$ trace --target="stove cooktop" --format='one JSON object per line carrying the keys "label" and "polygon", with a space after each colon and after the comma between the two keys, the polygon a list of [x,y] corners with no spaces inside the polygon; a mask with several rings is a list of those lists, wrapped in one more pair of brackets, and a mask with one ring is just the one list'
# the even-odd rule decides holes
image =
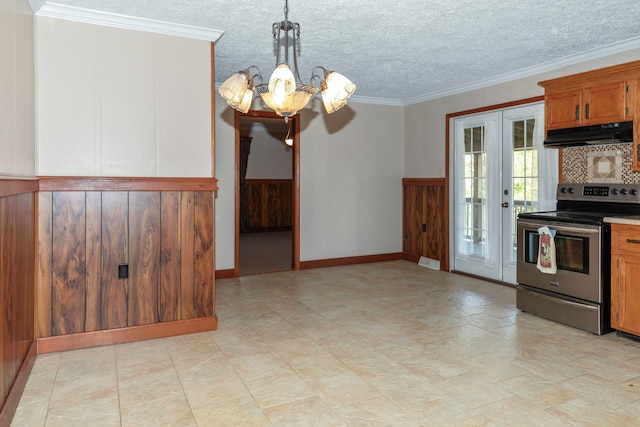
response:
{"label": "stove cooktop", "polygon": [[518,218],[534,219],[567,223],[603,225],[605,217],[620,217],[640,214],[640,184],[580,183],[559,183],[557,189],[557,210],[546,212],[529,212],[520,214]]}

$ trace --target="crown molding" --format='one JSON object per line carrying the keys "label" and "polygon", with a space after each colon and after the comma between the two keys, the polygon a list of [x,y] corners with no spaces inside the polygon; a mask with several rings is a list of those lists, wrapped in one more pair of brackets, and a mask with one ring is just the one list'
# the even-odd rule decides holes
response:
{"label": "crown molding", "polygon": [[215,42],[222,36],[223,31],[212,29],[185,25],[161,21],[93,10],[69,6],[47,1],[37,0],[28,0],[37,16],[50,17],[105,26],[150,32],[161,34]]}
{"label": "crown molding", "polygon": [[608,56],[625,52],[631,50],[640,48],[640,37],[636,37],[624,41],[561,58],[557,60],[550,61],[534,66],[521,69],[511,73],[507,73],[486,79],[453,88],[435,92],[417,97],[403,100],[402,105],[406,106],[462,93],[512,81],[560,69],[564,67],[602,58]]}

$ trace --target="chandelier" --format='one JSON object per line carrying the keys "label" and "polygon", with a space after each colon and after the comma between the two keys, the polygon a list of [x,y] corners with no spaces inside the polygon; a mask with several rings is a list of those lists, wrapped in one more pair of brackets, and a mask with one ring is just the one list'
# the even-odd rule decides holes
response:
{"label": "chandelier", "polygon": [[[313,68],[309,83],[303,83],[300,77],[297,64],[297,45],[300,35],[300,24],[288,20],[288,0],[285,0],[284,15],[284,21],[272,24],[272,32],[275,43],[276,53],[276,67],[267,83],[264,82],[260,69],[253,65],[232,75],[219,87],[218,91],[231,107],[243,113],[247,113],[251,106],[254,92],[258,93],[265,104],[279,115],[285,118],[285,121],[307,105],[312,97],[320,90],[322,95],[323,103],[327,113],[333,113],[345,105],[348,98],[355,92],[355,85],[345,76],[320,66]],[[281,43],[284,43],[284,55],[281,61]],[[292,52],[292,63],[290,64],[289,48]],[[291,31],[291,40],[288,36]]]}

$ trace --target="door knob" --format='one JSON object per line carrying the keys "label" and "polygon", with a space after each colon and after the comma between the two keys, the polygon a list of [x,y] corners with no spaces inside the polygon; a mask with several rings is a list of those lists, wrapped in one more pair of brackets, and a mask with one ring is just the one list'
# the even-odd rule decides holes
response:
{"label": "door knob", "polygon": [[508,208],[509,206],[508,202],[504,202],[500,205],[504,208]]}

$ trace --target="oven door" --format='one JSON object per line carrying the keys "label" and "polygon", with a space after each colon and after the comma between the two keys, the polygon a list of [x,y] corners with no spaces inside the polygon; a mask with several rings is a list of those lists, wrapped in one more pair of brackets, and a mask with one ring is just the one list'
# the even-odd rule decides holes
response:
{"label": "oven door", "polygon": [[[517,223],[517,283],[542,290],[597,303],[603,303],[601,254],[602,246],[601,235],[603,226],[555,222],[542,220],[519,219]],[[538,229],[542,226],[546,226],[555,231],[554,239],[556,251],[557,272],[553,274],[543,273],[537,267],[539,236]]]}

